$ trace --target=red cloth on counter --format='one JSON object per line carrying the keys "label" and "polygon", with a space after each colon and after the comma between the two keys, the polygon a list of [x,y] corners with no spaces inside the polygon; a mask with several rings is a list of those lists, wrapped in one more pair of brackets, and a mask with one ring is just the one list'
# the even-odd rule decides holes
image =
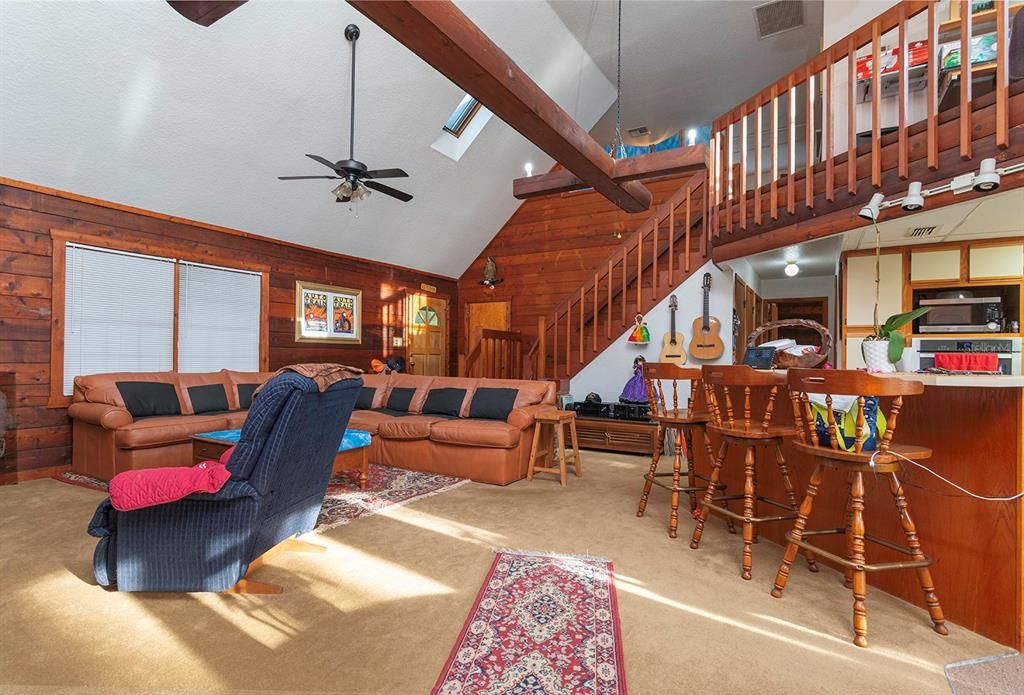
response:
{"label": "red cloth on counter", "polygon": [[994,372],[999,370],[997,353],[936,353],[934,357],[934,363],[936,367],[953,371],[979,371]]}

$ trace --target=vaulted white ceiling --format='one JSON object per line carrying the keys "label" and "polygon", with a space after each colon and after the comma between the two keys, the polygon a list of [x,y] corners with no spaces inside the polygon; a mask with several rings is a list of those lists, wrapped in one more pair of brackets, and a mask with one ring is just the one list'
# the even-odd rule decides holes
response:
{"label": "vaulted white ceiling", "polygon": [[[464,93],[344,2],[281,2],[253,0],[207,29],[187,21],[164,2],[4,2],[0,4],[0,175],[334,251],[458,277],[515,210],[510,180],[522,174],[526,160],[543,172],[552,161],[500,120],[493,117],[458,163],[429,147]],[[463,10],[580,123],[589,129],[614,100],[614,90],[546,3],[479,2],[462,4]],[[363,30],[357,49],[356,157],[374,168],[403,167],[411,177],[387,182],[416,196],[406,204],[378,194],[353,207],[336,203],[330,192],[336,181],[277,181],[276,176],[330,173],[303,154],[321,154],[332,160],[347,159],[350,49],[342,30],[353,21]]]}
{"label": "vaulted white ceiling", "polygon": [[[528,160],[541,173],[552,160],[497,118],[491,118],[458,163],[429,147],[464,93],[341,0],[294,2],[253,0],[207,29],[186,21],[163,2],[0,2],[0,175],[333,251],[458,277],[516,209],[510,186]],[[717,114],[802,60],[812,48],[801,29],[761,44],[752,38],[751,2],[627,3],[627,108],[637,107],[630,118],[667,131]],[[607,115],[615,97],[608,58],[613,36],[608,14],[615,4],[463,0],[459,7],[586,129]],[[328,171],[303,155],[311,152],[335,160],[347,158],[350,50],[342,31],[352,21],[362,29],[357,58],[356,157],[374,168],[404,167],[411,177],[387,182],[416,196],[404,204],[380,194],[352,207],[334,202],[331,181],[279,182],[277,175],[319,175]]]}

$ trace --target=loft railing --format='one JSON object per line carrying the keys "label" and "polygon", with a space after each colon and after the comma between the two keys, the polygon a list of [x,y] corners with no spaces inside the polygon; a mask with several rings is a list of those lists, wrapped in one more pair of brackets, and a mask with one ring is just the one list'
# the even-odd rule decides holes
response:
{"label": "loft railing", "polygon": [[593,276],[584,282],[553,310],[541,317],[538,326],[538,338],[527,353],[539,379],[560,379],[570,377],[633,322],[634,315],[652,306],[681,282],[708,257],[706,204],[706,174],[701,172],[691,177],[624,241],[623,245],[596,267]]}
{"label": "loft railing", "polygon": [[475,346],[467,355],[459,355],[458,372],[460,376],[509,379],[534,379],[533,367],[524,365],[524,340],[520,331],[509,331],[481,328],[477,330]]}
{"label": "loft railing", "polygon": [[[1010,127],[1024,120],[1011,115],[1008,67],[1008,38],[1010,18],[1022,7],[997,0],[993,9],[971,15],[970,2],[958,1],[959,18],[942,21],[935,1],[904,0],[713,122],[710,152],[711,227],[715,236],[779,226],[779,221],[816,216],[815,205],[834,210],[838,192],[845,188],[850,205],[892,180],[893,171],[900,181],[977,157],[979,140],[987,147],[982,156],[994,156],[991,137],[996,151],[1010,146]],[[977,29],[994,30],[994,60],[982,65],[971,63],[972,39]],[[991,78],[994,97],[985,96],[986,108],[994,104],[991,114],[977,115],[973,82],[981,75]],[[960,69],[940,70],[940,40],[951,42],[961,55]],[[858,149],[858,104],[865,104],[868,115],[862,118],[871,141]],[[883,45],[895,47],[896,67],[884,68]],[[895,112],[884,125],[883,105],[893,105],[892,98],[883,98],[883,90],[895,94]],[[912,109],[924,117],[920,126],[908,126]],[[870,57],[870,67],[858,74],[857,57]],[[911,96],[911,86],[918,87],[925,78],[923,99]],[[799,111],[803,111],[804,123],[798,127]],[[951,88],[958,81],[958,93]]]}

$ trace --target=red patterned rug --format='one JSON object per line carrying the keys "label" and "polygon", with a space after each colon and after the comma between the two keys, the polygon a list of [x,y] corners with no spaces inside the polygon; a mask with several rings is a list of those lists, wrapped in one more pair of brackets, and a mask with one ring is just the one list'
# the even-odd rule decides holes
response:
{"label": "red patterned rug", "polygon": [[432,693],[439,695],[480,693],[538,695],[588,694],[597,695],[625,695],[626,690],[619,618],[612,563],[605,559],[515,551],[499,551]]}
{"label": "red patterned rug", "polygon": [[[468,482],[468,479],[459,478],[432,473],[420,472],[370,464],[366,491],[358,488],[358,473],[354,471],[345,471],[331,479],[317,523],[316,531],[323,531],[349,523],[355,519],[375,514],[387,508],[402,505],[454,489]],[[91,477],[68,472],[53,476],[56,480],[106,493],[108,488],[106,482]]]}

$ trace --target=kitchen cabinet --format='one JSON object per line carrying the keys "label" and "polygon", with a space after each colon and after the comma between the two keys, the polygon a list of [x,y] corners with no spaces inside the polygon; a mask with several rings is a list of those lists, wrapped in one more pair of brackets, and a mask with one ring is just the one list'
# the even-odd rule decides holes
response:
{"label": "kitchen cabinet", "polygon": [[969,276],[971,280],[1021,277],[1024,273],[1024,241],[1003,245],[971,246],[969,250]]}
{"label": "kitchen cabinet", "polygon": [[[849,256],[846,261],[846,285],[844,294],[845,314],[845,325],[867,327],[874,324],[873,316],[875,292],[875,254],[865,255]],[[878,321],[882,324],[889,316],[902,312],[903,286],[903,252],[882,252],[880,259],[880,276]]]}
{"label": "kitchen cabinet", "polygon": [[846,369],[865,369],[866,365],[863,359],[861,348],[861,344],[864,340],[864,336],[850,336],[845,339],[843,358],[844,357]]}
{"label": "kitchen cabinet", "polygon": [[920,251],[912,251],[910,255],[910,283],[924,283],[948,281],[957,282],[960,278],[961,249],[957,248]]}

